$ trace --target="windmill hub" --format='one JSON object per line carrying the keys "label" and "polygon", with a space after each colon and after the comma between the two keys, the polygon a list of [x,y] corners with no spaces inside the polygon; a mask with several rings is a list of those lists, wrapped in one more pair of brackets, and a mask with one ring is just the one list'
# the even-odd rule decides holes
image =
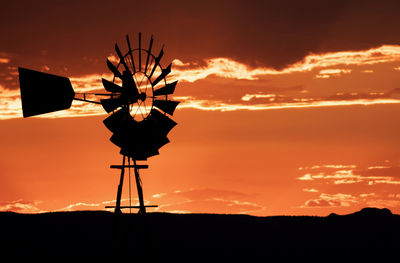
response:
{"label": "windmill hub", "polygon": [[146,100],[147,96],[148,95],[144,92],[143,92],[139,94],[139,100],[143,101],[144,102]]}

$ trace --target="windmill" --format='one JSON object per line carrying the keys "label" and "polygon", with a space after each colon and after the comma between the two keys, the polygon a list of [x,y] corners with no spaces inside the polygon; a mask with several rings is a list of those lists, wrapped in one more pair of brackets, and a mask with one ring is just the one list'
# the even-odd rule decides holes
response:
{"label": "windmill", "polygon": [[[128,34],[126,38],[128,51],[124,54],[116,43],[115,49],[119,62],[116,66],[108,58],[106,61],[108,69],[112,72],[113,76],[112,80],[101,79],[106,93],[75,93],[69,78],[23,68],[19,68],[19,74],[22,108],[24,117],[28,117],[70,108],[73,100],[83,101],[91,103],[100,104],[109,116],[102,122],[112,133],[110,141],[120,148],[120,153],[123,157],[121,165],[111,165],[110,168],[121,170],[115,206],[106,206],[106,208],[114,208],[115,213],[121,213],[121,209],[128,208],[138,208],[141,214],[146,213],[146,207],[157,207],[153,205],[146,206],[144,202],[142,184],[138,170],[149,168],[144,164],[138,164],[137,161],[145,161],[150,157],[159,154],[158,150],[169,142],[167,136],[170,131],[177,123],[170,118],[173,114],[179,102],[169,98],[174,92],[177,81],[168,83],[166,77],[171,71],[171,64],[163,68],[160,62],[164,54],[163,46],[157,56],[152,53],[153,37],[151,36],[148,48],[142,48],[141,33],[139,33],[137,47],[132,46]],[[138,193],[139,206],[131,206],[131,193],[129,193],[130,206],[121,206],[121,197],[123,186],[125,170],[127,168],[129,172],[129,190],[130,188],[130,169],[134,168],[135,179]],[[89,96],[95,96],[97,100],[88,100]]]}

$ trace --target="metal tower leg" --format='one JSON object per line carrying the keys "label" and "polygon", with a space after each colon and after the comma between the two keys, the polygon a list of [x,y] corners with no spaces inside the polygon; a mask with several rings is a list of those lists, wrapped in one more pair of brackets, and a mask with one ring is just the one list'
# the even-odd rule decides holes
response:
{"label": "metal tower leg", "polygon": [[139,214],[146,214],[146,208],[144,204],[144,203],[143,195],[142,184],[137,166],[136,165],[136,160],[133,158],[132,157],[134,164],[135,178],[137,187],[139,202],[140,206],[139,210]]}
{"label": "metal tower leg", "polygon": [[122,192],[124,178],[125,164],[125,158],[126,156],[124,154],[123,158],[121,172],[120,181],[118,187],[117,196],[116,201],[115,214],[120,214],[121,212],[120,204],[121,200],[121,196]]}
{"label": "metal tower leg", "polygon": [[[130,158],[132,157],[127,156],[123,156],[122,165],[111,165],[110,168],[115,169],[121,169],[121,175],[117,193],[116,204],[115,206],[105,206],[105,208],[115,208],[115,214],[121,214],[121,209],[132,208],[139,208],[139,214],[146,214],[146,207],[157,207],[157,205],[145,205],[144,202],[142,184],[139,173],[139,169],[147,169],[149,165],[137,165],[135,160],[133,157],[132,159],[134,163],[132,166],[130,163]],[[137,189],[139,201],[139,206],[131,206],[131,204],[128,206],[121,206],[121,198],[123,187],[124,176],[125,168],[134,168],[136,185],[137,185]],[[125,166],[125,159],[128,158],[129,164]]]}

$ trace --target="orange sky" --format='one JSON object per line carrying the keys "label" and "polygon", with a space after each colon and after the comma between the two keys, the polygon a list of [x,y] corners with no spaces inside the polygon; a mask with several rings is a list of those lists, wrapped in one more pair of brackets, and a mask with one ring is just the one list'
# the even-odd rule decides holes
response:
{"label": "orange sky", "polygon": [[[34,7],[37,12],[28,13],[11,4],[5,8],[0,34],[7,37],[0,44],[0,154],[0,210],[31,212],[88,209],[101,209],[113,203],[119,178],[118,171],[109,169],[109,164],[119,164],[122,160],[117,148],[108,140],[111,135],[101,122],[106,116],[101,107],[74,102],[70,110],[23,120],[19,97],[17,67],[21,66],[69,77],[76,91],[85,92],[101,90],[101,77],[111,78],[104,62],[106,57],[113,58],[115,40],[125,50],[124,36],[128,33],[134,41],[139,30],[143,32],[145,44],[153,33],[156,53],[165,44],[164,65],[174,62],[170,79],[179,81],[174,97],[182,102],[173,117],[178,124],[169,135],[171,142],[162,148],[159,155],[148,160],[150,168],[142,173],[145,200],[150,204],[158,204],[159,208],[151,211],[226,213],[244,213],[262,216],[284,214],[326,215],[332,212],[348,213],[366,206],[386,207],[400,214],[400,132],[398,112],[400,108],[400,46],[393,26],[399,19],[394,12],[397,3],[391,2],[384,8],[367,0],[361,8],[353,2],[340,1],[328,7],[318,1],[305,1],[302,5],[284,1],[258,2],[252,8],[239,1],[220,11],[227,2],[196,4],[185,4],[173,1],[168,5],[155,3],[154,14],[130,16],[116,4],[51,4],[41,1]],[[18,21],[6,20],[18,13]],[[105,21],[104,15],[114,18]],[[160,28],[161,20],[166,25]]]}

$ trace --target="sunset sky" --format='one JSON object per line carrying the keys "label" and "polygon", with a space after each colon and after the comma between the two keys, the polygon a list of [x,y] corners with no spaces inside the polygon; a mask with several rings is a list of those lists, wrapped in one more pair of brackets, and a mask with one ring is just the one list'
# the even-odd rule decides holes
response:
{"label": "sunset sky", "polygon": [[[17,67],[22,67],[69,77],[76,92],[102,91],[101,77],[113,80],[105,62],[106,58],[117,61],[114,46],[116,42],[126,52],[125,34],[129,34],[135,46],[140,31],[145,47],[153,34],[155,54],[164,46],[163,67],[172,62],[171,80],[179,80],[173,97],[181,102],[173,117],[178,124],[169,135],[170,143],[161,148],[160,154],[148,160],[149,169],[141,172],[146,203],[160,206],[147,211],[194,213],[242,213],[260,216],[279,215],[327,215],[333,212],[341,214],[352,212],[368,206],[389,208],[393,213],[400,213],[400,35],[400,1],[121,1],[16,1],[2,4],[0,22],[0,210],[33,213],[48,211],[104,210],[105,205],[114,205],[120,171],[109,169],[110,164],[120,164],[122,159],[118,148],[109,141],[111,134],[101,122],[108,116],[101,106],[74,101],[71,109],[36,117],[22,118]],[[128,197],[126,190],[123,195],[125,205]]]}

